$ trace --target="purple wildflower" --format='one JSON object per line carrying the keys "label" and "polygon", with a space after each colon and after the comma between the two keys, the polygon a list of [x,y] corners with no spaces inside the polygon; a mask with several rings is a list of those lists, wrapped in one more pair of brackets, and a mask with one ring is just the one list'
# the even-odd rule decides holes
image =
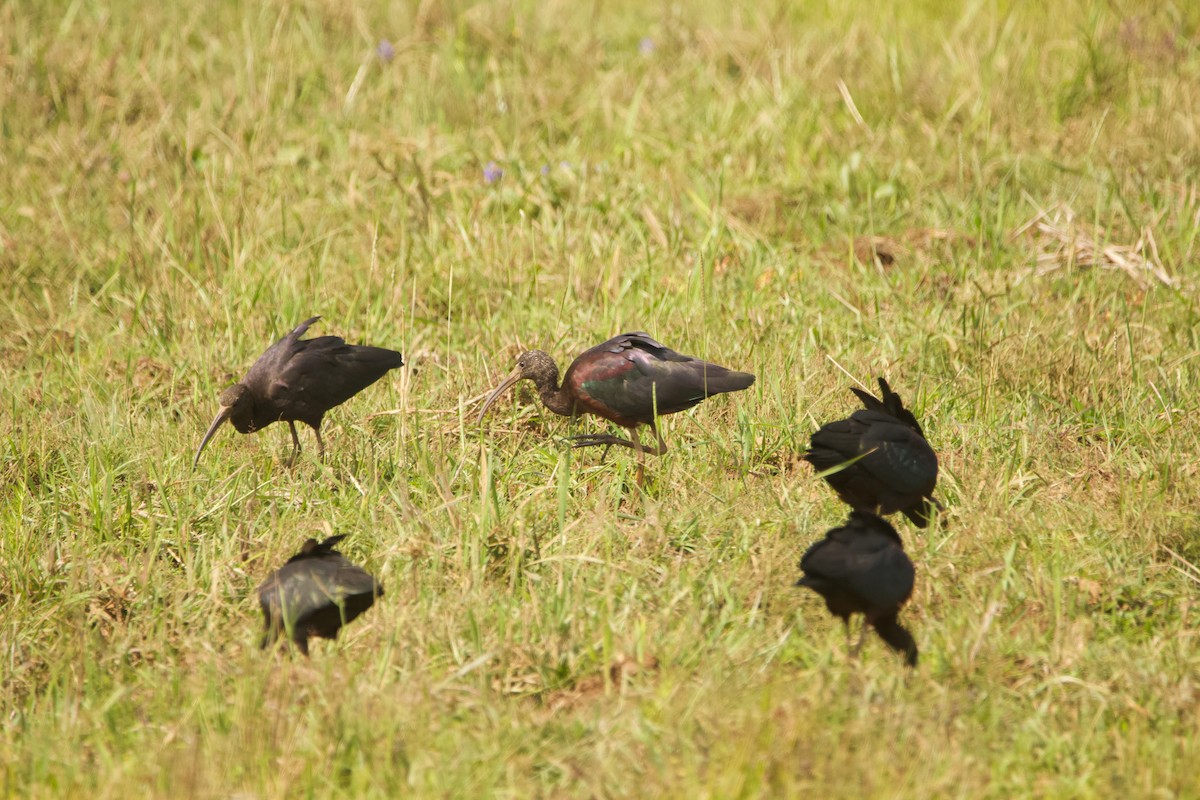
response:
{"label": "purple wildflower", "polygon": [[389,40],[385,39],[381,39],[376,49],[376,56],[384,63],[390,63],[394,58],[396,54],[395,48]]}
{"label": "purple wildflower", "polygon": [[490,184],[494,183],[502,178],[504,174],[504,170],[497,165],[494,161],[489,161],[485,166],[483,172],[483,178],[485,183]]}
{"label": "purple wildflower", "polygon": [[638,44],[638,50],[641,55],[648,56],[654,52],[655,48],[655,42],[649,37],[643,37]]}

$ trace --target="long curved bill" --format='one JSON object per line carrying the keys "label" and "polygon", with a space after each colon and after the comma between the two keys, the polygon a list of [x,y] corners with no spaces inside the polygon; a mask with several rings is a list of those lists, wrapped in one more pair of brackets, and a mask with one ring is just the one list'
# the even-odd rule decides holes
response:
{"label": "long curved bill", "polygon": [[197,467],[200,456],[207,444],[221,424],[225,422],[229,417],[232,410],[230,406],[221,406],[220,411],[206,432],[195,455],[193,466],[193,470]]}
{"label": "long curved bill", "polygon": [[477,424],[481,423],[487,411],[504,392],[517,382],[522,379],[523,375],[519,366],[497,386],[485,400],[476,420]]}

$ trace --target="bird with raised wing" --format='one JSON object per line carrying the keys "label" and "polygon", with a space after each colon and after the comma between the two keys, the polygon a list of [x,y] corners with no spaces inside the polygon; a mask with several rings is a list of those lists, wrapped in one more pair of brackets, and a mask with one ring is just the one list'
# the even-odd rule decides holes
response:
{"label": "bird with raised wing", "polygon": [[377,381],[390,370],[404,365],[400,353],[386,348],[348,344],[338,336],[324,336],[308,339],[300,338],[320,316],[306,320],[264,352],[240,381],[224,390],[220,398],[220,411],[205,434],[195,455],[193,469],[197,465],[201,454],[218,428],[228,420],[239,433],[253,433],[277,421],[287,421],[294,447],[289,465],[301,449],[295,425],[297,421],[308,424],[315,432],[319,453],[325,453],[319,427],[326,413]]}

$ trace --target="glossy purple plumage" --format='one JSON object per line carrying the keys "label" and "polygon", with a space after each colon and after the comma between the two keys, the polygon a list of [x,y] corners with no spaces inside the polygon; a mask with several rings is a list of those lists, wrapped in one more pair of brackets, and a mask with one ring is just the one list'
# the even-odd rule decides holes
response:
{"label": "glossy purple plumage", "polygon": [[626,427],[652,423],[655,417],[679,412],[693,407],[709,396],[746,389],[754,383],[755,375],[739,372],[671,350],[642,331],[622,334],[586,351],[573,361],[563,378],[562,388],[574,398],[579,410],[603,417]]}

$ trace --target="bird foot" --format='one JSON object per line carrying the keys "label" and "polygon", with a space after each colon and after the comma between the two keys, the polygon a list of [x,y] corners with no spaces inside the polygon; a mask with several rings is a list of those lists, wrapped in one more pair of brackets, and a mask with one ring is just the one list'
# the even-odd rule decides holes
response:
{"label": "bird foot", "polygon": [[865,641],[868,629],[870,625],[865,619],[860,630],[860,634],[857,640],[849,649],[849,656],[852,661],[857,661]]}
{"label": "bird foot", "polygon": [[573,448],[579,448],[606,445],[605,456],[610,448],[614,445],[618,445],[636,449],[633,443],[627,440],[607,434],[599,434],[597,435],[580,435],[569,437],[571,443]]}

